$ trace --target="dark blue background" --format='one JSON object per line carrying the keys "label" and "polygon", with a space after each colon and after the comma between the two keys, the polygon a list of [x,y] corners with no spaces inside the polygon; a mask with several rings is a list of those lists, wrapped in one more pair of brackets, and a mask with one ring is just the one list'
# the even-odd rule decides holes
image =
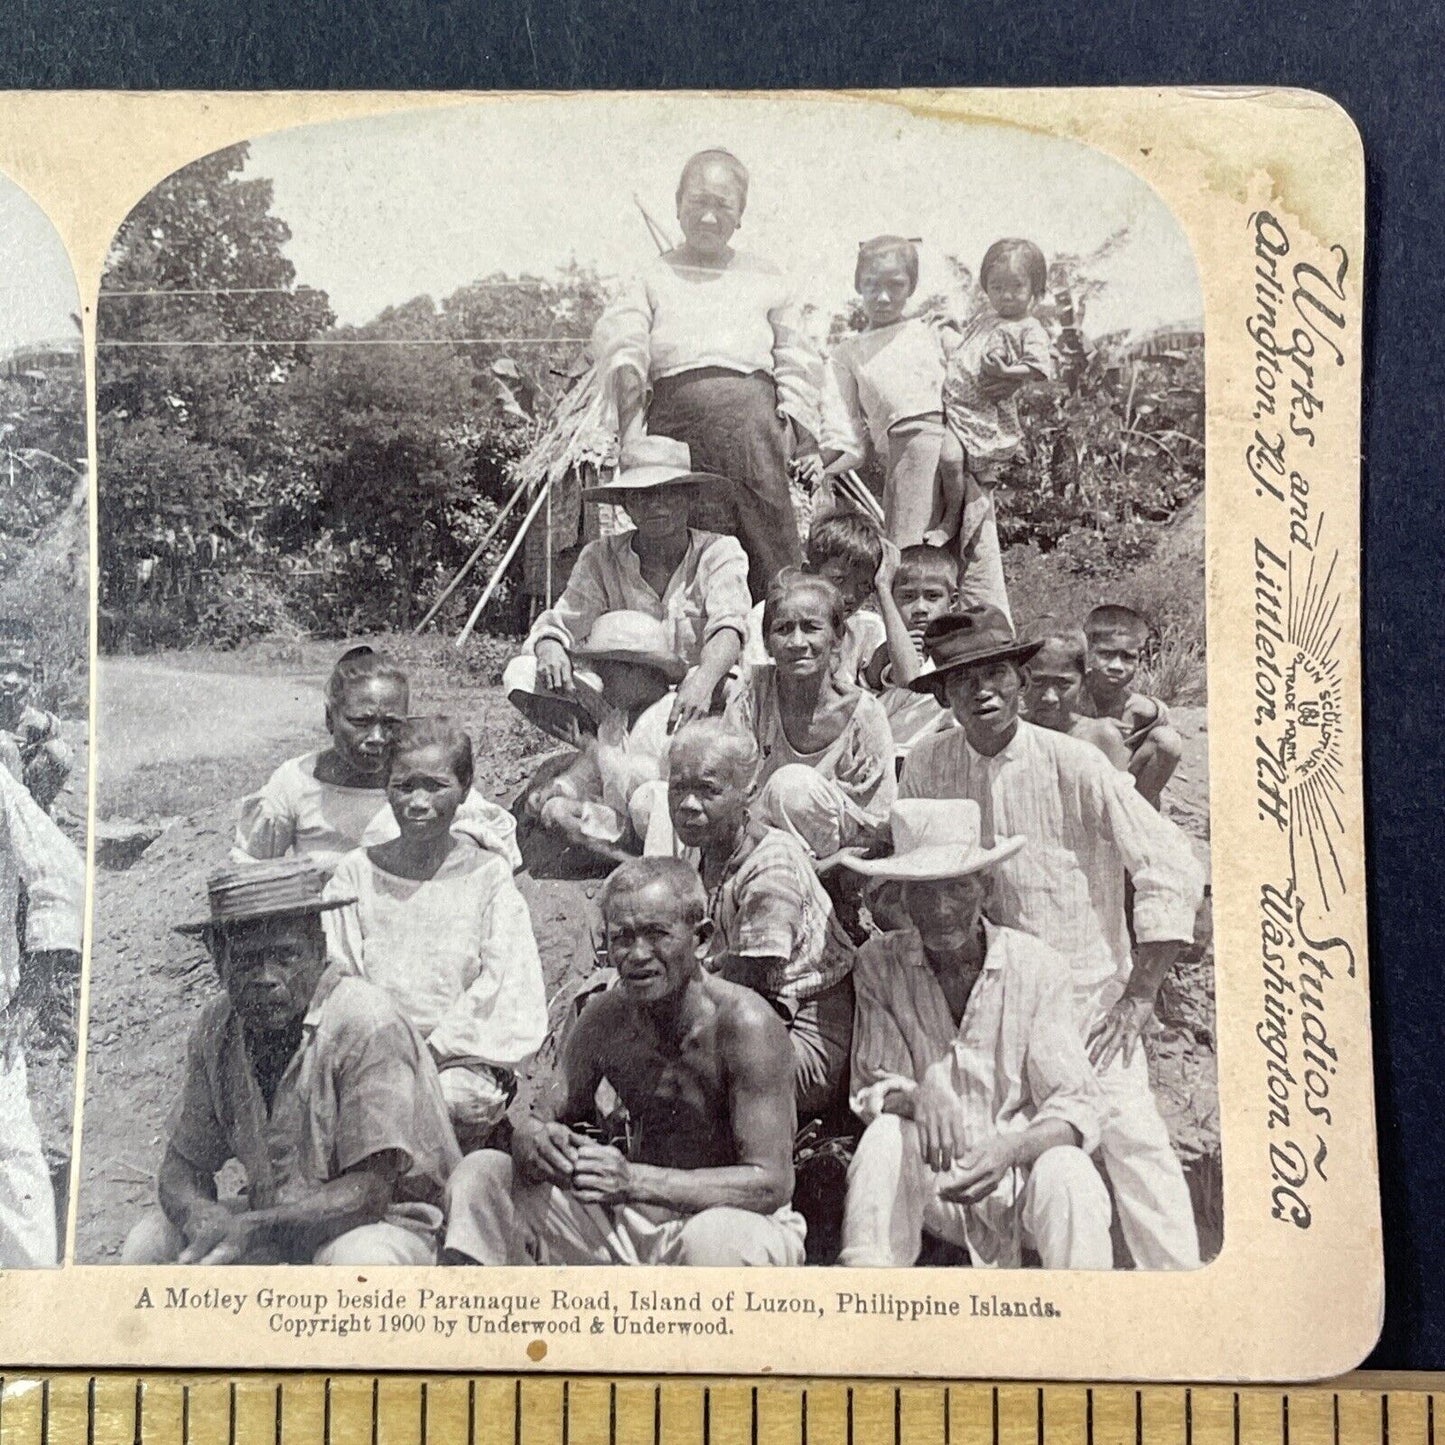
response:
{"label": "dark blue background", "polygon": [[1196,0],[1187,4],[863,3],[847,0],[821,5],[622,0],[266,0],[210,5],[169,0],[9,0],[0,10],[0,85],[18,87],[240,88],[528,88],[1258,84],[1310,87],[1336,98],[1354,117],[1363,135],[1369,168],[1367,276],[1365,458],[1367,756],[1375,1037],[1388,1290],[1385,1334],[1370,1364],[1382,1368],[1445,1368],[1445,1230],[1439,1227],[1445,1123],[1445,1007],[1436,858],[1445,842],[1441,732],[1442,436],[1441,100],[1445,26],[1433,1],[1308,5]]}

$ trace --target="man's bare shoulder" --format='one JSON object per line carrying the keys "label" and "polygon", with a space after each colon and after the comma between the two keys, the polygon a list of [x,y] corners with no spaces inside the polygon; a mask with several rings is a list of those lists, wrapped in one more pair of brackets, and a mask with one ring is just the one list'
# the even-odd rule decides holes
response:
{"label": "man's bare shoulder", "polygon": [[752,988],[730,982],[716,975],[708,975],[708,992],[717,1011],[717,1035],[720,1047],[727,1049],[774,1048],[791,1055],[791,1048],[781,1019],[771,1004]]}

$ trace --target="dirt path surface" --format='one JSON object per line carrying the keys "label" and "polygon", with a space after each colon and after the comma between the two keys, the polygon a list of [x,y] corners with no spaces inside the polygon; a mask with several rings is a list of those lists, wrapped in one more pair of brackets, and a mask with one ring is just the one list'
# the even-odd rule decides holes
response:
{"label": "dirt path surface", "polygon": [[[164,821],[160,834],[128,868],[97,868],[76,1259],[82,1263],[115,1262],[127,1228],[153,1197],[168,1111],[180,1088],[187,1038],[201,1008],[218,987],[208,958],[195,942],[172,931],[203,907],[205,876],[226,859],[237,798],[259,785],[278,762],[320,744],[322,675],[304,668],[228,672],[213,655],[202,665],[187,659],[107,660],[101,675],[103,750],[99,816]],[[1190,1180],[1217,1165],[1217,1112],[1212,1110],[1213,1053],[1212,952],[1204,939],[1168,999],[1152,1053],[1157,1085],[1185,1160],[1195,1160]],[[556,1019],[593,965],[598,880],[533,879],[524,875],[517,880],[529,905]],[[427,709],[445,709],[464,722],[478,746],[478,790],[505,803],[548,748],[491,686],[432,688],[422,700]],[[1186,739],[1186,757],[1166,798],[1167,809],[1207,852],[1207,737],[1202,709],[1178,709],[1174,715]],[[545,1048],[531,1072],[546,1070],[551,1052]]]}

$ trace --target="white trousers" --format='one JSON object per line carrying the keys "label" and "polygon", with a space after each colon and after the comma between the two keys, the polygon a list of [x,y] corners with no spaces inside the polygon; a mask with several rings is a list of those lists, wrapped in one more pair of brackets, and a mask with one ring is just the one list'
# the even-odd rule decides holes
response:
{"label": "white trousers", "polygon": [[[839,1265],[853,1267],[910,1267],[917,1261],[925,1233],[967,1248],[975,1266],[1018,1265],[1018,1243],[1029,1243],[1037,1252],[1045,1269],[1112,1269],[1109,1195],[1090,1158],[1075,1146],[1059,1146],[1044,1152],[1027,1171],[1011,1171],[993,1195],[977,1206],[941,1201],[937,1193],[950,1175],[935,1173],[921,1157],[917,1127],[912,1120],[885,1113],[866,1128],[849,1169]],[[1018,1172],[1024,1175],[1021,1189],[1013,1181]]]}
{"label": "white trousers", "polygon": [[687,1215],[656,1207],[587,1204],[553,1185],[515,1182],[511,1156],[491,1149],[465,1156],[448,1184],[446,1247],[484,1265],[532,1264],[569,1265],[801,1266],[804,1261],[805,1222],[788,1206],[769,1216],[726,1206]]}
{"label": "white trousers", "polygon": [[57,1242],[54,1195],[40,1137],[30,1105],[24,1056],[18,1053],[8,1069],[0,1068],[0,1269],[51,1267],[57,1264]]}
{"label": "white trousers", "polygon": [[[361,1268],[399,1265],[428,1266],[436,1264],[436,1246],[419,1233],[385,1220],[343,1232],[316,1251],[311,1264]],[[186,1245],[185,1236],[158,1207],[147,1211],[129,1233],[122,1250],[121,1262],[126,1265],[156,1265],[175,1264]],[[281,1262],[270,1256],[240,1263],[271,1264]]]}
{"label": "white trousers", "polygon": [[1118,1056],[1108,1070],[1098,1076],[1109,1112],[1100,1135],[1100,1155],[1111,1185],[1123,1235],[1137,1269],[1193,1269],[1201,1266],[1198,1237],[1190,1191],[1150,1085],[1147,1062],[1140,1044],[1127,1067]]}

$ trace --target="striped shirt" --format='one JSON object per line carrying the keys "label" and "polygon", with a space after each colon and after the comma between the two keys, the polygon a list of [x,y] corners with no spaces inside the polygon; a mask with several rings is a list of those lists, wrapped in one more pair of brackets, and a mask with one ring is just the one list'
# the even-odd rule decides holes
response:
{"label": "striped shirt", "polygon": [[[947,1000],[926,959],[918,933],[910,928],[873,937],[859,951],[854,976],[856,995],[850,1088],[856,1110],[861,1090],[890,1076],[920,1082],[931,1066],[947,1061],[951,1087],[967,1117],[967,1138],[977,1141],[994,1134],[1021,1133],[1037,1120],[1060,1119],[1076,1129],[1082,1149],[1091,1154],[1097,1146],[1106,1106],[1074,1021],[1072,992],[1063,963],[1052,949],[1027,934],[985,923],[985,961],[956,1026]],[[969,1242],[981,1261],[1017,1264],[1012,1191],[998,1190],[970,1211]]]}
{"label": "striped shirt", "polygon": [[[0,1008],[7,1006],[19,983],[21,951],[79,950],[82,946],[85,881],[85,866],[76,848],[9,772],[0,767]],[[21,883],[28,892],[23,945],[15,926]]]}
{"label": "striped shirt", "polygon": [[994,869],[990,912],[1008,925],[1043,940],[1071,962],[1077,991],[1093,990],[1110,979],[1126,980],[1133,966],[1125,908],[1125,883],[1133,882],[1132,920],[1138,942],[1190,941],[1203,889],[1203,870],[1183,833],[1136,792],[1132,780],[1091,744],[1021,721],[1010,743],[991,759],[973,751],[961,727],[917,743],[905,763],[900,783],[900,797],[971,798],[981,806],[983,844],[1005,837],[1023,836],[1026,846]]}
{"label": "striped shirt", "polygon": [[743,640],[752,599],[747,584],[747,558],[737,538],[690,528],[688,550],[660,596],[642,576],[640,561],[631,544],[635,531],[629,530],[588,543],[578,557],[564,591],[552,607],[540,614],[527,639],[526,650],[532,653],[541,640],[554,640],[570,651],[586,639],[598,618],[609,611],[636,610],[669,625],[672,651],[691,665],[697,665],[704,644],[722,630],[732,630]]}
{"label": "striped shirt", "polygon": [[789,833],[771,827],[754,827],[728,861],[722,879],[710,897],[709,915],[714,925],[713,955],[731,954],[742,958],[779,958],[786,960],[778,974],[765,980],[761,992],[801,1003],[822,993],[845,977],[853,967],[855,953],[813,868],[803,845]]}

